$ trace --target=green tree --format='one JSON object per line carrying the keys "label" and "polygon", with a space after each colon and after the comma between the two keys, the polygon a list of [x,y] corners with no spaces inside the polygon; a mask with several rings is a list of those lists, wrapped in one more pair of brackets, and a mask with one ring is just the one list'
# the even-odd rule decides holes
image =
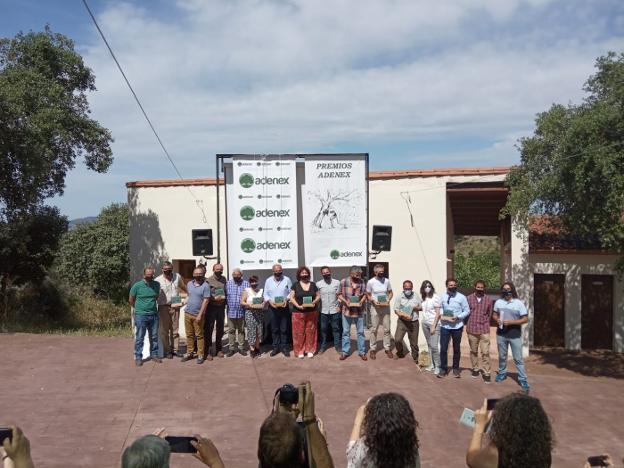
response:
{"label": "green tree", "polygon": [[456,253],[454,259],[454,275],[459,285],[466,288],[471,288],[477,280],[484,280],[489,288],[496,288],[500,283],[500,253],[496,250],[486,250],[484,251],[472,251],[465,253]]}
{"label": "green tree", "polygon": [[0,38],[0,168],[0,221],[6,221],[16,212],[30,210],[42,203],[46,198],[63,193],[66,173],[75,166],[75,160],[82,155],[88,168],[100,172],[105,172],[113,161],[110,145],[112,138],[110,132],[88,116],[90,112],[86,92],[95,90],[93,72],[83,64],[82,57],[74,51],[73,41],[65,36],[53,32],[47,26],[44,32],[19,33],[13,38]]}
{"label": "green tree", "polygon": [[[580,105],[554,105],[547,111],[538,115],[534,135],[520,140],[521,164],[513,169],[507,177],[510,193],[503,215],[510,214],[526,226],[532,215],[549,215],[551,219],[556,220],[567,234],[598,242],[604,248],[624,254],[624,55],[611,52],[596,61],[596,73],[589,78],[583,89],[589,94]],[[619,263],[620,269],[624,268],[622,257]]]}
{"label": "green tree", "polygon": [[55,273],[69,284],[87,286],[92,289],[104,291],[109,297],[116,299],[123,299],[126,295],[129,278],[129,235],[128,218],[129,212],[126,204],[112,204],[102,210],[94,222],[78,225],[66,232],[61,241],[55,264]]}

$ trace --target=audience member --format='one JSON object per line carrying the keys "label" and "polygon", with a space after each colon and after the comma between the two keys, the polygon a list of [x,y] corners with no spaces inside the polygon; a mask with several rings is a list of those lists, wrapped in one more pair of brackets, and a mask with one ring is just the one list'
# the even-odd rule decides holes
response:
{"label": "audience member", "polygon": [[[551,466],[551,454],[553,447],[553,434],[549,419],[538,399],[521,393],[513,393],[499,400],[492,411],[487,411],[487,399],[475,415],[475,425],[472,438],[466,456],[466,464],[472,468],[547,468]],[[487,432],[488,422],[490,427],[489,436],[486,440],[483,435]]]}
{"label": "audience member", "polygon": [[30,452],[30,442],[19,427],[11,426],[12,434],[11,440],[6,438],[0,442],[4,452],[2,455],[3,465],[4,468],[34,468],[34,464]]}
{"label": "audience member", "polygon": [[347,449],[347,468],[420,468],[419,443],[416,431],[419,426],[409,403],[403,396],[396,393],[382,393],[372,398],[358,409]]}

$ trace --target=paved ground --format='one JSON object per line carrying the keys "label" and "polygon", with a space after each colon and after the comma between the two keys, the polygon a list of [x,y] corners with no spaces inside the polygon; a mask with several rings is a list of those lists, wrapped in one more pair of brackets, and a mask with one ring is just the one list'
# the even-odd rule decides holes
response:
{"label": "paved ground", "polygon": [[[15,422],[23,428],[31,441],[37,467],[118,467],[122,449],[136,438],[164,425],[172,436],[200,433],[212,438],[217,444],[228,467],[257,467],[255,455],[259,425],[268,412],[274,390],[283,383],[310,379],[317,396],[317,413],[324,420],[336,466],[345,466],[344,450],[349,436],[356,408],[372,395],[384,391],[399,391],[410,399],[420,425],[422,466],[464,467],[464,455],[472,432],[456,423],[463,407],[477,408],[485,397],[499,397],[518,388],[512,380],[487,386],[464,371],[461,379],[435,379],[431,374],[418,372],[411,360],[392,361],[383,356],[374,361],[363,362],[355,356],[343,362],[338,361],[333,350],[309,360],[263,357],[255,361],[238,355],[197,366],[194,362],[182,364],[177,360],[135,368],[131,356],[131,340],[119,338],[70,337],[18,334],[0,336],[0,424]],[[580,357],[569,353],[540,353],[527,364],[534,395],[540,397],[553,422],[557,443],[554,458],[556,467],[580,467],[585,457],[607,451],[621,458],[624,454],[624,358],[620,355],[592,355]],[[203,466],[191,458],[174,454],[172,467]]]}

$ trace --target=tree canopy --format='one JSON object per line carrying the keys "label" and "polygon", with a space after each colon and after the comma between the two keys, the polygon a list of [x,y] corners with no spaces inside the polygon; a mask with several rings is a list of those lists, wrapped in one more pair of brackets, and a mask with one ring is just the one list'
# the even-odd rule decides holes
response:
{"label": "tree canopy", "polygon": [[71,284],[76,284],[103,291],[111,298],[126,297],[126,290],[129,280],[129,241],[128,208],[126,204],[112,204],[102,210],[94,222],[80,224],[69,230],[62,238],[56,260],[55,269],[60,277]]}
{"label": "tree canopy", "polygon": [[84,63],[81,56],[74,51],[73,41],[66,36],[53,32],[47,26],[44,32],[19,33],[13,38],[0,38],[0,168],[0,221],[8,219],[17,212],[29,211],[43,202],[46,198],[63,193],[66,173],[75,166],[75,160],[82,155],[88,168],[98,172],[106,172],[113,160],[110,145],[112,138],[110,132],[88,116],[90,112],[86,92],[95,90],[93,73]]}
{"label": "tree canopy", "polygon": [[[549,110],[537,116],[534,134],[519,141],[521,164],[513,168],[507,178],[510,194],[503,214],[510,214],[527,226],[531,215],[548,215],[551,220],[556,219],[565,233],[583,238],[597,240],[602,248],[624,254],[624,54],[611,52],[596,61],[596,73],[589,78],[584,87],[587,95],[583,102],[577,105],[554,104]],[[624,265],[621,258],[619,265],[621,269]]]}

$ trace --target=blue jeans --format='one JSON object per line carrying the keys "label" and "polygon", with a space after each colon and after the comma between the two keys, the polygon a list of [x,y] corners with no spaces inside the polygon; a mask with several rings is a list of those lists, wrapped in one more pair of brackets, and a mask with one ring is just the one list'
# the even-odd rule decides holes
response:
{"label": "blue jeans", "polygon": [[514,338],[509,338],[501,335],[497,335],[497,343],[499,358],[499,367],[498,374],[505,375],[507,371],[507,365],[508,345],[511,349],[513,358],[518,374],[518,380],[521,381],[527,382],[527,378],[522,353],[522,337]]}
{"label": "blue jeans", "polygon": [[150,357],[158,357],[159,353],[158,339],[159,323],[159,318],[157,313],[144,315],[140,314],[134,314],[135,336],[135,342],[134,347],[135,355],[135,359],[142,359],[142,354],[144,339],[147,330],[149,334],[150,348]]}
{"label": "blue jeans", "polygon": [[333,314],[320,314],[320,348],[321,350],[325,349],[327,342],[327,329],[329,324],[331,324],[331,329],[332,329],[334,348],[339,349],[341,345],[341,327],[342,319],[341,321],[342,314],[338,312]]}
{"label": "blue jeans", "polygon": [[448,329],[440,326],[440,367],[441,371],[446,372],[448,368],[448,348],[450,340],[452,339],[453,351],[453,357],[452,361],[453,369],[459,369],[460,363],[460,346],[463,327],[456,329]]}
{"label": "blue jeans", "polygon": [[350,354],[350,332],[352,323],[356,325],[358,354],[362,355],[366,354],[364,328],[364,317],[349,317],[342,315],[342,352],[346,354]]}

